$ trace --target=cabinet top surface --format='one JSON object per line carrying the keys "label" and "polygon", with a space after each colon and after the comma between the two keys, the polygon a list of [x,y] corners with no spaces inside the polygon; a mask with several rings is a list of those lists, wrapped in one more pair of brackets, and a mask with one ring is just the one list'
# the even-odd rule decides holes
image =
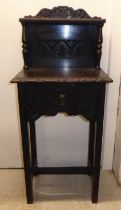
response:
{"label": "cabinet top surface", "polygon": [[104,82],[108,83],[113,81],[112,80],[103,70],[99,70],[91,69],[92,70],[85,68],[87,69],[77,68],[68,68],[64,67],[58,68],[44,68],[44,67],[42,68],[29,70],[29,71],[22,70],[10,81],[13,83],[21,83],[34,82],[38,83],[43,82],[78,82],[82,83],[91,82]]}

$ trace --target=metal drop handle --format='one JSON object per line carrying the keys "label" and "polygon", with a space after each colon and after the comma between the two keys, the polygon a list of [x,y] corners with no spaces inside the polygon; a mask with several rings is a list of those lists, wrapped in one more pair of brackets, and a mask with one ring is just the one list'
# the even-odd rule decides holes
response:
{"label": "metal drop handle", "polygon": [[65,94],[60,94],[59,97],[59,101],[60,105],[65,105]]}

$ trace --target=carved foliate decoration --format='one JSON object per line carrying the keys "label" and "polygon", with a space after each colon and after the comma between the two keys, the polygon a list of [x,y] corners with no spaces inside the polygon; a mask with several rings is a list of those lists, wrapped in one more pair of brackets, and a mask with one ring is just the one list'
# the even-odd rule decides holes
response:
{"label": "carved foliate decoration", "polygon": [[60,41],[54,40],[43,41],[43,40],[39,42],[39,48],[40,56],[43,57],[51,57],[66,58],[70,58],[72,57],[79,58],[86,55],[87,53],[86,41],[66,40],[58,40]]}
{"label": "carved foliate decoration", "polygon": [[63,6],[60,6],[56,7],[52,8],[54,9],[49,9],[45,8],[39,11],[39,13],[35,16],[45,18],[59,18],[69,19],[76,18],[74,19],[86,18],[90,18],[90,17],[85,10],[81,9],[74,10],[72,7]]}
{"label": "carved foliate decoration", "polygon": [[44,8],[40,10],[37,14],[38,15],[33,16],[29,15],[30,16],[26,16],[22,19],[20,19],[20,22],[24,22],[24,20],[26,21],[28,19],[45,20],[49,20],[50,18],[50,21],[55,20],[60,20],[58,19],[67,20],[71,20],[69,21],[73,20],[78,21],[80,20],[81,21],[86,20],[90,22],[92,21],[90,20],[95,21],[99,21],[99,23],[104,23],[105,21],[106,20],[99,17],[93,16],[95,17],[90,17],[88,13],[83,9],[78,9],[74,10],[72,7],[64,6],[59,6],[57,7],[53,7],[52,9]]}
{"label": "carved foliate decoration", "polygon": [[[100,63],[102,51],[102,27],[106,20],[99,17],[90,17],[87,12],[83,9],[79,9],[75,10],[71,7],[63,6],[59,6],[51,9],[46,9],[48,8],[41,9],[39,13],[35,16],[25,16],[24,18],[20,18],[20,22],[22,23],[23,27],[23,49],[24,65],[24,69],[26,70],[35,66],[38,68],[42,65],[47,65],[41,58],[69,58],[71,59],[75,58],[80,59],[80,66],[83,67],[95,67],[98,71],[100,68]],[[65,26],[71,24],[72,28],[75,23],[78,28],[79,32],[75,32],[75,28],[71,34],[71,30],[66,30]],[[63,24],[65,28],[64,28],[62,36],[58,27],[56,31],[56,24],[58,25]],[[49,39],[49,32],[46,28],[50,29],[51,34],[50,38],[51,40],[46,40]],[[54,28],[52,29],[51,27],[54,23]],[[44,25],[46,22],[47,26],[45,28]],[[34,53],[36,50],[36,59]],[[54,61],[52,61],[51,64],[54,64]],[[85,37],[87,33],[88,37]],[[78,60],[76,64],[79,64]],[[41,29],[39,32],[39,27]],[[80,25],[82,28],[81,30]],[[73,40],[66,40],[71,39]],[[41,36],[42,33],[42,38]],[[63,66],[63,61],[62,64]]]}

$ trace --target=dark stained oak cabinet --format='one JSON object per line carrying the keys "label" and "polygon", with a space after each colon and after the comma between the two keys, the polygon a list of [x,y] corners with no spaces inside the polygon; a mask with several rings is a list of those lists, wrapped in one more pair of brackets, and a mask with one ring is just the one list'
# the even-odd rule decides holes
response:
{"label": "dark stained oak cabinet", "polygon": [[[23,51],[24,65],[23,70],[14,77],[11,82],[13,83],[17,83],[21,129],[23,150],[26,189],[27,203],[33,203],[32,176],[39,174],[87,174],[91,176],[92,188],[91,198],[93,203],[98,202],[98,194],[100,171],[101,145],[102,145],[103,119],[104,111],[105,91],[106,83],[112,82],[108,75],[100,68],[100,62],[102,51],[102,43],[103,39],[102,34],[102,28],[106,20],[96,17],[91,17],[82,9],[75,10],[69,7],[60,7],[62,6],[51,9],[43,9],[35,16],[27,16],[20,20],[23,28],[22,40],[23,44]],[[70,115],[83,115],[90,123],[88,158],[88,163],[86,167],[38,167],[37,162],[36,140],[35,123],[36,120],[43,115],[50,116],[54,116],[58,113],[63,113]]]}

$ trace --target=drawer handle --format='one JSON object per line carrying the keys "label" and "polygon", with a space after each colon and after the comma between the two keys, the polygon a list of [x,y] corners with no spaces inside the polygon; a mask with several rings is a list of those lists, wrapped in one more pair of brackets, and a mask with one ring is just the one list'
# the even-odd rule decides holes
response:
{"label": "drawer handle", "polygon": [[65,105],[65,94],[60,94],[59,97],[59,103],[61,106]]}

